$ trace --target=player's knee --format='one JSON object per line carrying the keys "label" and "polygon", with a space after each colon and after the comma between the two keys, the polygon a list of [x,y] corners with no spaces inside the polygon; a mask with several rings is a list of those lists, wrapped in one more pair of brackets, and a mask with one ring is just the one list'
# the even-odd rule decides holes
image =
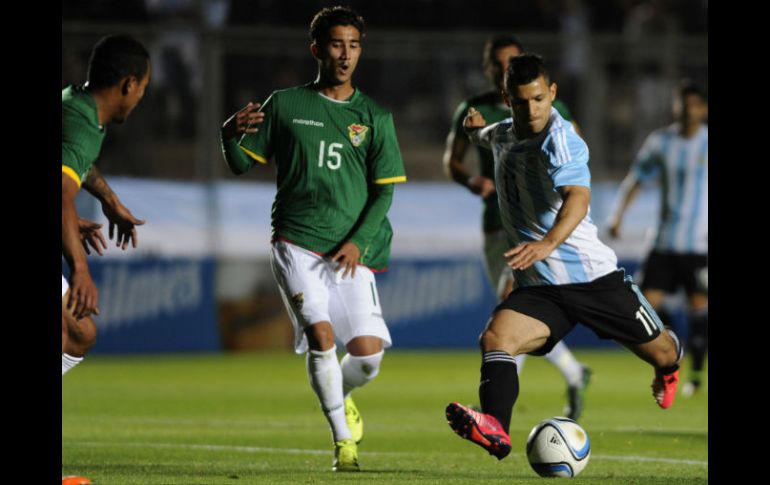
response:
{"label": "player's knee", "polygon": [[479,337],[479,343],[482,351],[485,352],[496,349],[496,346],[500,340],[499,336],[491,329],[485,329]]}
{"label": "player's knee", "polygon": [[68,321],[67,330],[67,353],[74,355],[84,355],[95,345],[97,337],[97,329],[91,317],[86,317],[79,320],[72,320]]}
{"label": "player's knee", "polygon": [[384,355],[384,350],[370,355],[356,356],[348,353],[343,358],[341,362],[341,366],[346,383],[355,387],[362,386],[372,380],[379,374],[381,362]]}
{"label": "player's knee", "polygon": [[310,349],[324,351],[332,348],[335,344],[335,339],[333,330],[330,323],[326,322],[320,322],[309,326],[304,330],[308,340],[308,345]]}
{"label": "player's knee", "polygon": [[513,335],[501,335],[491,328],[487,328],[480,336],[480,344],[482,352],[487,352],[497,350],[503,350],[514,356],[518,354],[522,343]]}

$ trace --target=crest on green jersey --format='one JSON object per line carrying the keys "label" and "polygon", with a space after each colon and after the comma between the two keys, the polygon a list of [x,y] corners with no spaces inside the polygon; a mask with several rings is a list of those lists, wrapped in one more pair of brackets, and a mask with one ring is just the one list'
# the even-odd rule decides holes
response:
{"label": "crest on green jersey", "polygon": [[366,134],[369,128],[367,126],[356,124],[355,123],[348,126],[349,137],[353,146],[357,147],[365,140]]}

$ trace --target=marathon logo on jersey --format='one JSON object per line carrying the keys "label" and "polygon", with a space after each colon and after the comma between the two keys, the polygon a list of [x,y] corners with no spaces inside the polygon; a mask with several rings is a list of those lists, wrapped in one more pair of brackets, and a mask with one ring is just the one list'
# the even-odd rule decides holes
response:
{"label": "marathon logo on jersey", "polygon": [[295,124],[318,127],[323,128],[325,123],[317,121],[313,120],[297,119],[292,119],[292,123]]}
{"label": "marathon logo on jersey", "polygon": [[304,294],[305,293],[301,292],[291,296],[291,302],[297,311],[299,311],[302,309],[304,301]]}
{"label": "marathon logo on jersey", "polygon": [[348,126],[349,137],[353,146],[358,147],[365,139],[368,128],[367,126],[356,124],[355,123]]}

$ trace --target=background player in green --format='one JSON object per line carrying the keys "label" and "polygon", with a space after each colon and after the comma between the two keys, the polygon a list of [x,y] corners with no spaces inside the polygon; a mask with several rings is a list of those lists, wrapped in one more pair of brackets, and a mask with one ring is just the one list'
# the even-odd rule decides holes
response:
{"label": "background player in green", "polygon": [[135,248],[137,243],[135,226],[145,223],[132,215],[93,165],[97,158],[106,132],[105,127],[110,122],[122,123],[141,100],[150,78],[149,54],[137,40],[127,36],[109,36],[100,40],[94,47],[89,61],[87,82],[81,86],[68,86],[62,90],[62,250],[71,270],[71,284],[62,277],[62,318],[67,327],[67,340],[62,357],[62,375],[79,363],[95,341],[96,329],[90,314],[98,314],[98,293],[89,272],[84,247],[81,241],[81,225],[75,206],[75,198],[81,185],[101,202],[103,211],[109,222],[109,235],[111,240],[117,228],[117,245],[125,250],[130,242]]}
{"label": "background player in green", "polygon": [[[320,10],[310,24],[311,51],[318,64],[318,77],[310,84],[273,92],[257,115],[258,104],[251,103],[227,120],[222,127],[222,146],[227,163],[237,175],[274,157],[277,168],[277,193],[272,209],[273,236],[270,263],[295,329],[295,351],[305,353],[309,379],[333,432],[335,471],[359,471],[357,445],[363,434],[363,424],[349,393],[377,376],[385,347],[392,343],[382,315],[373,272],[387,269],[392,231],[386,215],[392,201],[393,184],[407,181],[391,115],[351,84],[361,52],[365,21],[348,7],[332,7]],[[336,354],[335,337],[344,343],[348,352],[339,363]]]}
{"label": "background player in green", "polygon": [[[483,55],[483,66],[486,77],[495,88],[462,102],[456,109],[443,157],[444,171],[455,181],[483,199],[484,207],[483,220],[485,265],[490,283],[500,302],[513,290],[513,276],[503,255],[509,248],[503,228],[494,180],[494,163],[492,150],[476,145],[480,166],[480,175],[471,176],[463,163],[471,143],[463,131],[463,120],[470,106],[474,106],[490,124],[501,121],[511,116],[510,108],[505,104],[503,96],[503,76],[511,57],[517,56],[523,52],[523,47],[515,36],[508,34],[499,34],[489,37],[485,44]],[[569,418],[577,420],[582,413],[584,406],[584,392],[592,373],[589,368],[577,361],[564,342],[560,342],[544,357],[558,368],[567,382],[567,403],[563,412]],[[552,105],[566,121],[571,121],[577,132],[580,133],[565,104],[557,100]],[[518,371],[521,372],[526,355],[522,353],[516,357]]]}
{"label": "background player in green", "polygon": [[116,245],[125,250],[130,242],[136,248],[137,238],[135,226],[145,224],[142,220],[136,219],[111,189],[94,165],[106,132],[105,127],[109,122],[123,123],[142,98],[150,78],[150,65],[148,52],[139,42],[128,36],[108,36],[97,42],[92,51],[88,67],[87,81],[84,85],[68,86],[62,90],[62,252],[71,270],[70,283],[62,276],[62,323],[63,329],[62,375],[81,362],[86,352],[93,346],[96,336],[96,328],[90,314],[98,314],[98,294],[86,261],[87,242],[101,255],[100,245],[107,247],[99,231],[99,225],[79,218],[75,206],[75,199],[81,185],[101,202],[102,209],[109,222],[109,238],[116,234]]}

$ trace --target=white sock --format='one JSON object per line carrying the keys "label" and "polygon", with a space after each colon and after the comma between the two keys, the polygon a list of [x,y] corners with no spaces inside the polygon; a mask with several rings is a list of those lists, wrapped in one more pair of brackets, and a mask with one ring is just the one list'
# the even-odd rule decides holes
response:
{"label": "white sock", "polygon": [[346,399],[354,388],[362,386],[374,379],[378,375],[381,361],[385,351],[381,351],[377,353],[365,356],[354,356],[348,353],[343,358],[341,362],[341,366],[343,378],[343,394]]}
{"label": "white sock", "polygon": [[521,375],[522,370],[524,366],[524,364],[526,360],[527,354],[520,354],[513,357],[515,362],[517,366],[517,375]]}
{"label": "white sock", "polygon": [[306,359],[308,376],[312,388],[318,397],[322,409],[330,425],[334,442],[346,439],[351,439],[352,436],[346,422],[345,417],[344,403],[342,385],[342,371],[336,355],[336,346],[326,351],[309,350]]}
{"label": "white sock", "polygon": [[75,357],[70,355],[66,353],[62,353],[62,376],[82,361],[84,357]]}
{"label": "white sock", "polygon": [[561,340],[549,353],[545,355],[545,358],[559,369],[570,386],[581,386],[583,373],[582,367],[571,352]]}

